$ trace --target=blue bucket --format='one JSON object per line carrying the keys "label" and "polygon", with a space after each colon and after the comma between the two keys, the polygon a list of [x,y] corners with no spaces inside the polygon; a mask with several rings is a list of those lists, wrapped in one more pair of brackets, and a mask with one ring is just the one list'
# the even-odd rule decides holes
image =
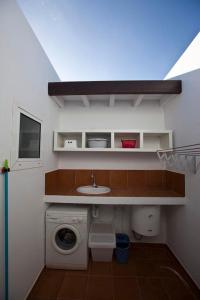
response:
{"label": "blue bucket", "polygon": [[116,244],[115,255],[117,262],[122,263],[127,263],[128,261],[128,251],[130,243],[130,241],[128,235],[119,233],[117,233],[116,236]]}

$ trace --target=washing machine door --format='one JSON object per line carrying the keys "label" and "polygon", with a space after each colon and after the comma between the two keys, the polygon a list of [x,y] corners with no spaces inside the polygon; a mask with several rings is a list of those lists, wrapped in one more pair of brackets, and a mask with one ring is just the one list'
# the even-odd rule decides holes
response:
{"label": "washing machine door", "polygon": [[74,226],[66,224],[64,224],[57,226],[54,230],[54,231],[52,235],[52,242],[54,249],[58,252],[62,254],[70,254],[76,251],[79,246],[81,242],[81,237],[79,231]]}

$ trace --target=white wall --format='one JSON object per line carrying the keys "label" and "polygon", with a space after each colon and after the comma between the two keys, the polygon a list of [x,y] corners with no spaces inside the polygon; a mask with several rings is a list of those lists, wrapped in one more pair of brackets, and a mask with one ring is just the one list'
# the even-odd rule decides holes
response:
{"label": "white wall", "polygon": [[[9,254],[10,264],[10,300],[23,300],[33,282],[44,265],[44,209],[42,201],[42,196],[44,193],[44,171],[57,168],[57,157],[52,152],[53,130],[57,125],[56,121],[58,118],[58,108],[48,95],[47,90],[47,85],[48,81],[58,81],[59,79],[27,22],[14,0],[0,0],[0,80],[1,84],[0,93],[0,162],[7,158],[10,159],[10,154],[12,146],[11,129],[12,131],[12,114],[13,104],[17,103],[39,118],[43,120],[44,138],[42,142],[44,151],[44,155],[43,168],[38,168],[26,170],[16,171],[9,173],[9,242],[10,250]],[[1,246],[0,250],[1,268],[1,273],[0,299],[3,299],[2,290],[2,267],[3,261],[2,248],[3,242],[2,238],[3,234],[3,227],[2,223],[3,215],[3,176],[0,174],[0,200],[1,222],[0,226],[1,234]]]}
{"label": "white wall", "polygon": [[200,50],[200,31],[190,44],[175,64],[170,70],[165,77],[165,79],[169,79],[173,77],[178,76],[182,74],[187,73],[191,71],[196,70],[200,68],[200,54],[199,56]]}
{"label": "white wall", "polygon": [[[65,107],[65,109],[61,111],[60,116],[59,126],[58,130],[70,129],[74,130],[81,129],[154,129],[165,129],[163,109],[157,104],[153,104],[143,103],[141,106],[137,107],[126,105],[111,107],[94,106],[88,108],[84,107],[74,107],[69,105]],[[129,153],[59,153],[59,168],[74,168],[78,169],[80,168],[106,169],[160,169],[161,166],[155,154]]]}
{"label": "white wall", "polygon": [[[192,277],[200,287],[200,261],[199,257],[200,249],[200,236],[199,232],[200,224],[200,173],[195,175],[187,174],[186,179],[186,196],[189,200],[186,206],[168,209],[167,220],[167,242],[174,253],[181,262]],[[183,92],[167,105],[164,110],[165,116],[166,127],[170,129],[170,128],[175,130],[175,137],[174,141],[176,146],[198,143],[200,142],[200,119],[199,115],[200,107],[200,69],[176,77],[176,79],[181,79],[183,84]]]}

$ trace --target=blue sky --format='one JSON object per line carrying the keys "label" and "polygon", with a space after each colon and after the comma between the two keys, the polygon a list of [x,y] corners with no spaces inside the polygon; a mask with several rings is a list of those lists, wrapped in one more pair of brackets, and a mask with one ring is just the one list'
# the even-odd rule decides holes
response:
{"label": "blue sky", "polygon": [[166,74],[200,30],[200,0],[194,0],[75,0],[18,0],[19,4],[58,74],[63,81],[93,80],[128,80],[151,79],[163,79]]}

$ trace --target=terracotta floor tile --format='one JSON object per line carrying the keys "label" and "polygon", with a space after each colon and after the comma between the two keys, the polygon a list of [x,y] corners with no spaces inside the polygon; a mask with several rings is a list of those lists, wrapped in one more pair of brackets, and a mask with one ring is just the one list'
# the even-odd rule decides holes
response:
{"label": "terracotta floor tile", "polygon": [[[142,298],[142,300],[169,300],[169,299],[164,289],[163,291],[162,283],[160,279],[144,278],[140,278],[138,279],[139,283],[140,291]],[[179,300],[178,297],[177,300]]]}
{"label": "terracotta floor tile", "polygon": [[114,294],[113,283],[113,279],[112,277],[94,276],[89,276],[87,290],[86,295],[86,299],[89,300],[113,300]]}
{"label": "terracotta floor tile", "polygon": [[63,270],[45,269],[42,273],[39,279],[36,284],[33,288],[30,295],[29,294],[28,300],[55,300],[57,296],[57,294],[59,290],[65,275],[65,271]]}
{"label": "terracotta floor tile", "polygon": [[168,260],[173,260],[173,257],[169,250],[163,245],[159,246],[145,245],[141,244],[141,246],[138,242],[138,244],[132,246],[130,250],[130,256],[140,260]]}
{"label": "terracotta floor tile", "polygon": [[67,273],[73,276],[73,275],[78,276],[76,275],[82,276],[86,276],[90,273],[89,272],[91,261],[89,260],[87,269],[85,270],[67,270]]}
{"label": "terracotta floor tile", "polygon": [[[32,290],[28,300],[106,300],[127,300],[125,299],[140,300],[195,300],[200,299],[200,293],[184,270],[176,259],[166,247],[161,245],[150,245],[141,243],[135,245],[130,248],[128,264],[120,264],[115,261],[111,263],[99,263],[90,261],[89,265],[87,270],[80,271],[76,270],[66,270],[44,269],[39,279]],[[189,285],[189,289],[180,279],[180,274]]]}
{"label": "terracotta floor tile", "polygon": [[87,270],[68,270],[67,273],[72,276],[78,276],[76,275],[81,276],[87,276],[89,273],[89,266]]}
{"label": "terracotta floor tile", "polygon": [[142,277],[154,277],[159,276],[159,268],[157,264],[155,262],[146,260],[141,260],[143,261],[137,261],[136,264],[136,275]]}
{"label": "terracotta floor tile", "polygon": [[108,262],[93,262],[90,264],[90,268],[89,273],[91,275],[105,275],[103,276],[109,275],[107,276],[112,275],[112,263]]}
{"label": "terracotta floor tile", "polygon": [[114,278],[114,292],[115,300],[141,300],[141,298],[138,283],[137,279],[135,278],[121,277],[123,278]]}
{"label": "terracotta floor tile", "polygon": [[148,259],[149,257],[148,249],[146,247],[142,247],[134,246],[130,249],[129,254],[129,256],[135,259],[144,260],[144,259]]}
{"label": "terracotta floor tile", "polygon": [[61,286],[58,293],[57,300],[81,300],[85,299],[86,290],[88,277],[86,276],[70,276],[69,274],[65,276]]}
{"label": "terracotta floor tile", "polygon": [[130,261],[129,260],[127,264],[122,264],[115,262],[113,262],[112,268],[112,272],[114,276],[133,276],[137,275],[137,273],[136,264],[134,262]]}
{"label": "terracotta floor tile", "polygon": [[152,260],[160,260],[164,261],[173,260],[173,257],[166,247],[154,247],[150,246],[145,249],[146,251],[146,258]]}
{"label": "terracotta floor tile", "polygon": [[167,279],[162,279],[162,284],[170,300],[179,300],[177,299],[184,300],[195,300],[199,299],[192,290],[179,279],[177,277],[176,279],[166,278]]}

